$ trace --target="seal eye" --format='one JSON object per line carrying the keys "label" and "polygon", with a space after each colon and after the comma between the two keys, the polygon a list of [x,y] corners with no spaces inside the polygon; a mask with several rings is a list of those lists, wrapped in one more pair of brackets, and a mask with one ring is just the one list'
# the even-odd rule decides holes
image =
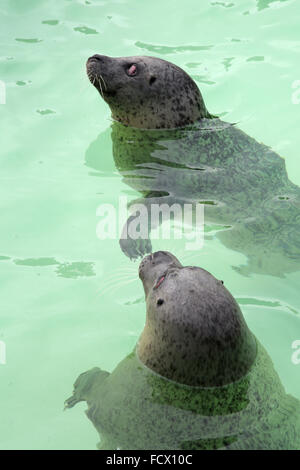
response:
{"label": "seal eye", "polygon": [[154,287],[154,289],[157,289],[165,279],[165,275],[164,275],[162,276],[161,276]]}
{"label": "seal eye", "polygon": [[164,300],[162,299],[158,299],[157,301],[157,305],[160,306],[164,303]]}
{"label": "seal eye", "polygon": [[127,74],[130,76],[135,76],[137,73],[137,66],[134,64],[132,64],[132,66],[131,64],[127,70]]}

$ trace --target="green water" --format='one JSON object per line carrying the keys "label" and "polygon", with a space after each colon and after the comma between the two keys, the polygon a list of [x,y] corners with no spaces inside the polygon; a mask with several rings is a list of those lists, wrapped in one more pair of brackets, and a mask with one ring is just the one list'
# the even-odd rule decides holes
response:
{"label": "green water", "polygon": [[[0,104],[1,126],[1,228],[0,263],[1,307],[0,340],[6,343],[6,364],[1,364],[0,449],[95,449],[99,437],[84,413],[86,405],[80,404],[71,411],[63,412],[63,401],[70,395],[75,378],[83,371],[95,366],[111,371],[133,348],[144,325],[145,311],[142,285],[137,278],[138,264],[127,259],[121,251],[117,240],[99,240],[96,235],[97,207],[104,202],[117,205],[120,194],[133,199],[139,195],[127,187],[114,167],[110,137],[111,122],[109,109],[89,83],[85,73],[85,60],[95,52],[112,56],[153,55],[169,60],[184,68],[198,83],[210,113],[221,115],[224,120],[238,123],[239,127],[259,141],[269,145],[284,158],[290,179],[300,187],[299,149],[300,139],[298,128],[300,104],[293,104],[293,83],[300,78],[299,54],[300,44],[298,20],[300,8],[296,0],[276,1],[258,0],[240,2],[188,1],[82,1],[2,0],[0,6],[1,27],[0,78],[6,85],[6,104]],[[199,265],[225,281],[227,287],[238,300],[249,326],[269,352],[287,392],[300,398],[300,365],[292,362],[292,343],[300,337],[299,271],[280,277],[259,275],[241,276],[233,267],[246,264],[246,257],[225,247],[215,238],[206,241],[203,250],[187,255],[180,240],[154,240],[152,250],[165,249],[171,251],[182,261]],[[102,144],[103,172],[96,171],[87,164],[93,144],[100,137]]]}

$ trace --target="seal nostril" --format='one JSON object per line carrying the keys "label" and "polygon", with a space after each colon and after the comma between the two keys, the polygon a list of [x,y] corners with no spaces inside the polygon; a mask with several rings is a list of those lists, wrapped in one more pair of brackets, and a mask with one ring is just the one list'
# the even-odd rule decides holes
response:
{"label": "seal nostril", "polygon": [[162,299],[158,299],[157,304],[159,306],[161,306],[164,302],[164,300]]}
{"label": "seal nostril", "polygon": [[100,55],[96,54],[88,58],[88,61],[93,61],[97,62],[98,61],[100,62],[102,60]]}
{"label": "seal nostril", "polygon": [[156,77],[152,76],[149,81],[149,85],[151,86],[156,80]]}

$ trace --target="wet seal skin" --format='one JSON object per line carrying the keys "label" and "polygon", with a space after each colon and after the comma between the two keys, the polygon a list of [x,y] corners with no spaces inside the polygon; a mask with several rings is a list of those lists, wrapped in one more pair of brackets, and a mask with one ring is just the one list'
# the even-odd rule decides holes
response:
{"label": "wet seal skin", "polygon": [[139,341],[137,352],[140,359],[146,366],[162,376],[183,384],[206,387],[221,386],[236,381],[245,375],[253,364],[256,354],[256,341],[246,324],[237,303],[222,283],[205,270],[194,267],[183,267],[175,257],[169,253],[161,251],[145,258],[140,265],[139,274],[145,288],[147,310],[145,327]]}
{"label": "wet seal skin", "polygon": [[267,353],[249,329],[236,302],[222,282],[203,269],[191,266],[182,266],[175,256],[168,252],[159,251],[146,257],[140,264],[139,275],[144,287],[147,308],[146,323],[135,350],[118,365],[111,374],[96,367],[80,375],[74,385],[73,395],[65,402],[66,408],[70,408],[80,401],[86,401],[88,406],[87,415],[98,431],[101,439],[99,449],[270,449],[300,449],[300,402],[286,393]]}
{"label": "wet seal skin", "polygon": [[[288,179],[284,160],[267,146],[259,143],[232,124],[222,121],[209,113],[206,108],[201,93],[196,84],[188,74],[174,64],[154,57],[124,57],[114,58],[95,54],[87,62],[87,73],[90,80],[110,107],[114,120],[111,134],[115,164],[127,184],[142,194],[143,198],[137,202],[144,204],[149,214],[153,204],[178,204],[183,208],[185,204],[203,204],[205,209],[205,223],[218,225],[217,237],[229,248],[245,254],[248,264],[237,268],[241,274],[248,275],[255,273],[282,276],[286,273],[298,271],[300,267],[300,189]],[[149,217],[140,223],[148,232],[148,236],[134,239],[129,236],[120,239],[121,250],[129,257],[135,259],[152,251],[149,235],[154,221]],[[100,145],[98,157],[86,163],[94,169],[101,168],[102,157]],[[128,227],[140,214],[133,212],[124,227],[123,233],[128,232]]]}
{"label": "wet seal skin", "polygon": [[142,56],[113,58],[96,54],[88,59],[86,67],[88,76],[91,82],[97,89],[103,98],[109,105],[112,112],[112,116],[115,120],[132,127],[152,129],[175,128],[194,123],[198,119],[211,117],[206,109],[202,96],[196,84],[182,69],[171,63],[157,58]]}

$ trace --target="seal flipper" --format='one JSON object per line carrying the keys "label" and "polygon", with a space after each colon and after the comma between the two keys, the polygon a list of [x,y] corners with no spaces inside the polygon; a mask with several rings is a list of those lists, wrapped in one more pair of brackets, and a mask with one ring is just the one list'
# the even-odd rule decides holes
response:
{"label": "seal flipper", "polygon": [[[152,252],[152,246],[150,236],[151,231],[157,228],[162,223],[158,213],[158,217],[152,217],[152,207],[155,205],[160,207],[164,204],[169,205],[169,207],[178,202],[174,197],[165,192],[157,191],[149,191],[144,193],[144,198],[140,198],[133,201],[129,204],[129,207],[136,206],[141,206],[146,209],[145,213],[138,208],[131,214],[124,225],[119,243],[123,253],[131,259],[136,259]],[[142,235],[137,238],[130,237],[129,230],[130,226],[135,230],[138,226],[139,228],[138,232]]]}
{"label": "seal flipper", "polygon": [[77,379],[74,384],[74,388],[72,396],[68,398],[65,402],[65,409],[74,407],[78,402],[82,401],[86,401],[88,402],[91,396],[92,390],[102,384],[102,382],[111,374],[96,367],[95,367],[79,375]]}

